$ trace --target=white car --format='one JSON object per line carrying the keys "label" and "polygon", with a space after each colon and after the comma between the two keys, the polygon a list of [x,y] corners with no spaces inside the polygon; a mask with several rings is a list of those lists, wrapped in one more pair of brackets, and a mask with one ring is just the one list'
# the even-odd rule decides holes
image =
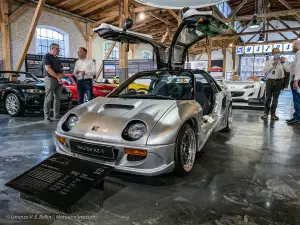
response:
{"label": "white car", "polygon": [[250,81],[227,81],[226,84],[231,93],[233,101],[243,101],[247,102],[252,98],[259,99],[264,98],[265,94],[265,87],[266,85],[264,81],[254,81],[248,80]]}

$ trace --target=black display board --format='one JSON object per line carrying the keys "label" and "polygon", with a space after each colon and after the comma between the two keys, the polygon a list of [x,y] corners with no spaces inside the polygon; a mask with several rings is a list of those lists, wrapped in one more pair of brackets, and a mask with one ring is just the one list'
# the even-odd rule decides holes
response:
{"label": "black display board", "polygon": [[[25,66],[26,72],[32,73],[33,74],[39,78],[43,78],[42,59],[43,56],[41,55],[27,54],[25,60]],[[75,64],[78,59],[74,58],[68,58],[58,57],[63,65],[66,74],[75,72],[74,71]]]}
{"label": "black display board", "polygon": [[[128,60],[128,70],[129,76],[134,75],[135,73],[143,71],[156,70],[157,68],[156,62],[151,59],[143,59],[141,60]],[[117,60],[103,60],[103,78],[108,79],[112,79],[116,76],[119,76],[119,61]]]}
{"label": "black display board", "polygon": [[27,195],[35,198],[46,204],[66,213],[70,213],[73,205],[77,203],[87,192],[99,183],[103,181],[106,175],[112,171],[113,167],[103,165],[56,153],[42,162],[32,168],[9,182],[5,185]]}

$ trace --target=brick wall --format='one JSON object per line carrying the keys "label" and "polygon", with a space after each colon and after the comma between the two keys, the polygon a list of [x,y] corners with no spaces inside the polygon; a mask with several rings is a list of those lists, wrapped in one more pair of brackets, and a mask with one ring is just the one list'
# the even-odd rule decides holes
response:
{"label": "brick wall", "polygon": [[[86,47],[86,42],[72,20],[73,19],[68,18],[55,14],[43,11],[39,20],[38,25],[54,27],[68,34],[69,38],[69,57],[77,57],[77,49],[81,46]],[[10,34],[11,54],[12,68],[15,68],[25,41],[35,10],[34,8],[29,8],[25,10],[22,16],[15,20],[10,24]],[[32,41],[29,49],[28,54],[36,54],[36,38],[34,37]],[[2,45],[0,45],[0,59],[2,59]],[[84,28],[86,24],[82,24]],[[25,69],[24,66],[23,64],[23,69]],[[1,42],[1,35],[0,40]]]}

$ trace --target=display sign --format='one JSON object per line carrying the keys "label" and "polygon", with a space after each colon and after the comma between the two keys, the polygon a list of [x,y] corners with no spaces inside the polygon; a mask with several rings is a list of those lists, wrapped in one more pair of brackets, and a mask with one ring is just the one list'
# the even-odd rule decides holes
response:
{"label": "display sign", "polygon": [[252,54],[254,50],[254,47],[252,46],[246,46],[245,49],[245,54]]}
{"label": "display sign", "polygon": [[24,173],[7,183],[6,186],[14,189],[22,193],[35,198],[63,212],[70,213],[72,206],[77,202],[91,189],[99,183],[103,181],[105,176],[112,171],[113,167],[103,165],[56,153]]}
{"label": "display sign", "polygon": [[274,48],[279,48],[281,52],[291,52],[292,50],[292,44],[290,43],[280,44],[268,44],[264,45],[246,46],[240,46],[236,47],[236,54],[240,55],[245,54],[252,54],[252,53],[256,54],[267,53],[271,53]]}
{"label": "display sign", "polygon": [[244,47],[242,46],[238,47],[236,49],[236,54],[241,55],[239,54],[244,54]]}
{"label": "display sign", "polygon": [[258,46],[254,46],[254,53],[257,54],[264,52],[263,51],[263,46],[261,45],[256,45]]}
{"label": "display sign", "polygon": [[288,43],[286,44],[284,44],[284,48],[283,51],[292,51],[292,44]]}
{"label": "display sign", "polygon": [[[39,78],[43,78],[44,77],[43,75],[42,60],[43,56],[41,55],[27,54],[25,60],[25,66],[26,72],[32,73],[34,75]],[[68,58],[58,57],[62,64],[64,68],[66,74],[71,73],[75,72],[74,71],[75,64],[78,59],[74,58]]]}
{"label": "display sign", "polygon": [[283,45],[281,44],[274,44],[273,46],[273,50],[274,48],[278,48],[282,53],[283,49]]}
{"label": "display sign", "polygon": [[273,49],[272,46],[273,45],[264,45],[264,53],[271,53]]}
{"label": "display sign", "polygon": [[[138,60],[128,60],[128,70],[129,76],[133,75],[136,73],[143,71],[155,70],[157,69],[156,62],[151,59],[140,59]],[[112,79],[116,76],[119,76],[119,61],[117,60],[103,60],[103,78],[108,79]]]}

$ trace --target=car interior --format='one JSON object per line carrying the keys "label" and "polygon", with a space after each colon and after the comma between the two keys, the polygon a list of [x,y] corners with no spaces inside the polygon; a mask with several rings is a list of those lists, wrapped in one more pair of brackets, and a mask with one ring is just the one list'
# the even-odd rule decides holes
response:
{"label": "car interior", "polygon": [[203,76],[196,78],[195,93],[195,100],[200,104],[203,109],[203,115],[207,115],[211,112],[213,105],[213,100],[214,92],[212,87]]}

